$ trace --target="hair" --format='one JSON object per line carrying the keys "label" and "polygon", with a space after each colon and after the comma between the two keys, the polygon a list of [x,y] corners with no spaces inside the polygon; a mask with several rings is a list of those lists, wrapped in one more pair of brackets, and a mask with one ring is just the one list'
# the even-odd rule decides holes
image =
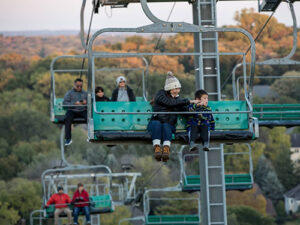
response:
{"label": "hair", "polygon": [[74,82],[74,83],[78,82],[82,82],[84,81],[80,78],[76,78]]}
{"label": "hair", "polygon": [[100,86],[99,86],[95,88],[95,93],[97,94],[99,91],[104,92],[104,89]]}
{"label": "hair", "polygon": [[57,189],[57,191],[64,190],[62,186],[59,186]]}
{"label": "hair", "polygon": [[78,187],[83,187],[84,185],[82,183],[78,183],[77,187],[80,188]]}
{"label": "hair", "polygon": [[196,91],[195,94],[195,100],[196,98],[201,99],[202,96],[204,95],[208,95],[208,94],[205,90],[201,89],[200,89]]}

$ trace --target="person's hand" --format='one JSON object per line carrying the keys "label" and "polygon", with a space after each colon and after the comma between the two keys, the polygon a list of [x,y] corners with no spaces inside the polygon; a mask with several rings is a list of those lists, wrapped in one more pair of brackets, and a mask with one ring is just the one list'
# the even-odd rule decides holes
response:
{"label": "person's hand", "polygon": [[83,100],[82,104],[85,105],[87,104],[87,101],[85,100]]}
{"label": "person's hand", "polygon": [[74,105],[79,105],[83,104],[79,101],[78,101],[74,103],[76,104]]}
{"label": "person's hand", "polygon": [[203,106],[204,104],[204,102],[200,101],[201,102],[197,103],[197,106]]}
{"label": "person's hand", "polygon": [[199,100],[190,100],[190,103],[193,104],[197,104],[201,101]]}
{"label": "person's hand", "polygon": [[84,200],[83,197],[79,197],[79,200]]}

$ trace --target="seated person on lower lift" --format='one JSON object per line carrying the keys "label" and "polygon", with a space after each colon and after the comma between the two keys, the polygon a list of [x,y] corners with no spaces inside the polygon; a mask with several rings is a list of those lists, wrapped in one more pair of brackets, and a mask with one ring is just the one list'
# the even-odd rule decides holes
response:
{"label": "seated person on lower lift", "polygon": [[83,85],[83,80],[79,78],[78,78],[74,81],[74,85],[72,89],[68,91],[64,97],[63,105],[70,105],[67,110],[65,118],[65,145],[69,145],[72,143],[71,134],[71,129],[72,123],[74,118],[83,118],[87,121],[87,110],[85,106],[87,103],[87,92],[82,89]]}
{"label": "seated person on lower lift", "polygon": [[[204,151],[209,151],[209,147],[210,131],[215,129],[215,122],[212,114],[210,113],[201,113],[203,114],[198,114],[192,115],[188,117],[187,126],[188,135],[189,139],[190,147],[190,151],[192,151],[197,150],[197,146],[195,142],[199,136],[199,132],[202,140],[203,148]],[[200,102],[196,104],[190,104],[189,107],[189,111],[192,112],[210,112],[212,111],[210,107],[208,105],[208,93],[204,90],[201,89],[195,92],[195,100],[200,100]]]}
{"label": "seated person on lower lift", "polygon": [[70,209],[68,208],[68,204],[71,203],[71,200],[68,194],[64,193],[63,187],[58,187],[57,189],[58,193],[53,194],[48,201],[45,207],[49,207],[50,205],[55,204],[55,208],[56,208],[54,213],[55,225],[58,225],[59,215],[63,213],[64,213],[67,215],[68,219],[68,224],[71,225],[72,223],[72,213]]}
{"label": "seated person on lower lift", "polygon": [[89,196],[88,192],[84,189],[84,185],[82,183],[78,183],[77,187],[79,188],[75,191],[75,192],[72,199],[72,203],[74,204],[74,211],[73,209],[74,217],[74,225],[78,225],[78,220],[79,212],[82,211],[84,212],[86,219],[86,224],[88,225],[92,224],[90,222],[89,200]]}
{"label": "seated person on lower lift", "polygon": [[101,101],[105,101],[103,102],[109,101],[109,98],[104,95],[104,89],[100,86],[99,86],[95,88],[95,100],[96,102]]}

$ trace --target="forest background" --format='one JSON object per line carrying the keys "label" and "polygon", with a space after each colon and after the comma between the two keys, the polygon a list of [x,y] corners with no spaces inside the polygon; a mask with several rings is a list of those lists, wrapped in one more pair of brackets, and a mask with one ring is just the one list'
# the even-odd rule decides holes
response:
{"label": "forest background", "polygon": [[[18,224],[23,218],[28,225],[30,212],[42,206],[42,193],[40,176],[43,171],[60,165],[60,127],[51,123],[49,118],[50,104],[50,74],[49,69],[50,63],[54,56],[83,54],[79,36],[37,36],[33,37],[0,35],[0,224]],[[230,225],[289,224],[299,224],[299,217],[287,217],[284,211],[283,194],[300,183],[300,172],[290,159],[290,133],[300,133],[300,128],[290,129],[280,127],[272,129],[260,128],[260,139],[251,144],[253,154],[254,176],[256,185],[254,189],[242,192],[236,191],[227,192],[228,220]],[[148,177],[161,165],[153,160],[151,146],[128,145],[110,148],[86,142],[86,126],[75,126],[73,133],[73,143],[66,154],[69,162],[84,164],[107,164],[115,172],[121,171],[120,165],[129,160],[134,166],[134,171],[142,172],[142,176],[138,182],[138,188],[143,189]],[[157,46],[159,36],[135,36],[107,35],[98,39],[94,50],[112,52],[193,52],[193,36],[189,34],[178,34],[163,37]],[[160,56],[147,59],[151,62],[149,77],[147,84],[148,99],[152,98],[157,90],[162,89],[167,71],[172,70],[182,83],[182,96],[192,98],[195,90],[193,56]],[[278,22],[273,17],[256,43],[256,56],[258,61],[286,56],[290,50],[293,42],[292,28]],[[299,79],[255,79],[255,85],[269,85],[276,96],[264,98],[255,97],[255,102],[276,103],[300,103],[300,86]],[[170,162],[162,166],[159,176],[153,177],[148,187],[163,187],[177,184],[179,175],[177,156],[173,154]],[[243,27],[255,37],[266,20],[268,16],[259,14],[250,9],[246,9],[236,14],[235,19],[237,23],[236,27]],[[223,52],[244,52],[250,45],[242,35],[233,33],[219,34],[219,50]],[[241,60],[238,56],[220,58],[222,89],[225,99],[232,99],[232,89],[231,80],[227,78],[234,66]],[[255,76],[282,76],[300,76],[300,68],[295,66],[257,66]],[[135,58],[101,60],[96,63],[98,67],[136,67],[143,68],[143,61]],[[66,73],[56,75],[56,97],[63,97],[66,91],[72,88],[73,81],[79,75]],[[98,73],[96,83],[105,88],[105,94],[110,97],[113,90],[116,86],[115,79],[121,72]],[[101,223],[108,225],[115,225],[119,219],[134,215],[132,207],[118,207],[114,214],[101,216]],[[239,159],[225,159],[226,171],[248,171],[248,157]],[[129,71],[125,73],[129,84],[135,91],[137,96],[141,96],[141,74]],[[61,60],[56,66],[60,68],[81,68],[82,62],[78,60]],[[157,205],[157,211],[167,212],[180,212],[185,206],[178,207],[171,204],[167,207]],[[235,151],[246,150],[245,145],[224,146],[226,151]],[[300,39],[298,34],[298,48],[293,59],[300,60]],[[267,207],[273,207],[273,214]],[[174,146],[174,150],[180,146]]]}

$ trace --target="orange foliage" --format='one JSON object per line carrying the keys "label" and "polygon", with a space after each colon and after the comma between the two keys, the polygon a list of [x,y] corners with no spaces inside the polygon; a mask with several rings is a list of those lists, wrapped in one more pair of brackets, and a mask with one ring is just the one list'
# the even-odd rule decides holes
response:
{"label": "orange foliage", "polygon": [[151,72],[164,73],[167,71],[172,71],[175,73],[182,72],[184,68],[183,69],[183,65],[178,63],[178,59],[174,57],[166,56],[154,56],[152,59],[151,66],[150,70]]}

